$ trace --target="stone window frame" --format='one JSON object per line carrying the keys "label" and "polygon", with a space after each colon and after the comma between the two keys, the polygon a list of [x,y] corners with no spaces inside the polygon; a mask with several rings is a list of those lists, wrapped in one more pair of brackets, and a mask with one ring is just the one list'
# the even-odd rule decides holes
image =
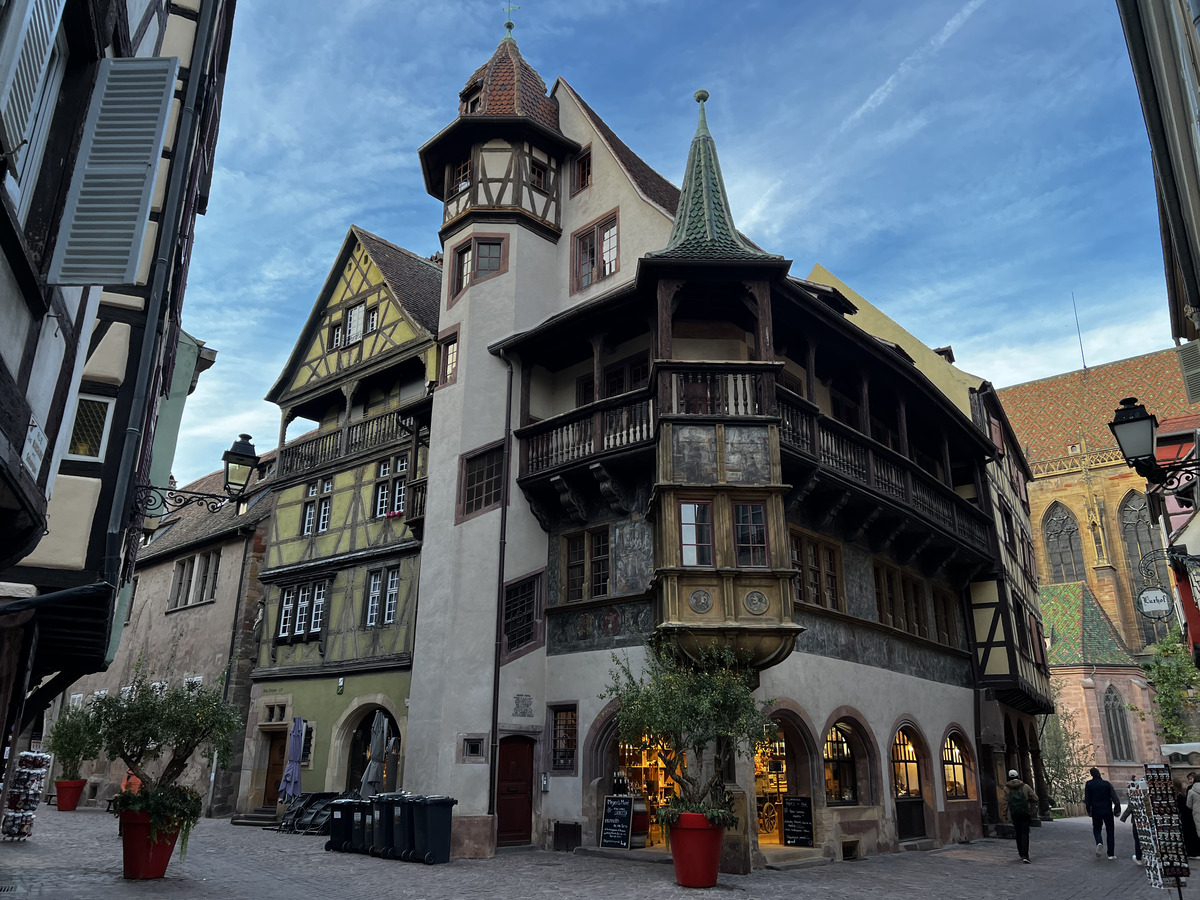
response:
{"label": "stone window frame", "polygon": [[[461,349],[459,338],[461,325],[456,325],[440,332],[438,338],[438,375],[437,388],[439,388],[456,383],[458,367],[460,363],[459,354]],[[453,347],[453,363],[451,366],[450,353],[450,347]]]}
{"label": "stone window frame", "polygon": [[[508,581],[504,584],[504,611],[501,638],[501,665],[522,657],[545,646],[545,618],[544,614],[546,571],[545,568]],[[531,638],[515,649],[510,649],[507,627],[507,616],[510,592],[531,584],[533,591],[531,618]]]}
{"label": "stone window frame", "polygon": [[[489,735],[486,731],[478,733],[459,733],[457,737],[455,755],[455,764],[488,764],[490,754]],[[479,749],[478,754],[467,752],[476,741]]]}
{"label": "stone window frame", "polygon": [[[578,775],[580,751],[578,709],[578,701],[560,702],[547,703],[546,712],[547,717],[546,734],[550,735],[548,772],[550,777],[573,777]],[[568,737],[565,732],[560,734],[558,718],[559,713],[567,713],[574,716],[572,736]],[[559,753],[569,753],[570,765],[560,765],[561,761],[567,757],[560,758]],[[560,737],[573,745],[569,747],[559,747]]]}
{"label": "stone window frame", "polygon": [[[621,270],[620,217],[620,207],[615,207],[573,232],[570,241],[571,263],[569,294],[574,294],[591,288],[619,274]],[[592,239],[594,256],[590,278],[586,285],[582,283],[582,253],[584,242],[588,238]],[[613,264],[611,272],[604,271],[604,233],[611,224],[615,238]]]}
{"label": "stone window frame", "polygon": [[[507,273],[509,260],[509,243],[510,235],[505,233],[481,233],[472,234],[455,245],[447,256],[452,267],[447,309],[452,308],[467,288]],[[479,245],[499,246],[499,256],[498,267],[481,275],[478,270],[480,256]],[[463,271],[464,259],[469,271]]]}
{"label": "stone window frame", "polygon": [[[563,534],[560,540],[560,555],[561,591],[560,602],[579,603],[612,596],[613,556],[612,551],[613,543],[612,526],[607,524]],[[606,537],[607,553],[600,558],[606,561],[606,590],[602,593],[596,593],[596,542],[601,533]],[[571,571],[577,565],[581,570],[581,596],[572,597],[570,589]],[[571,556],[571,543],[577,540],[582,541],[583,557],[577,562],[573,562]]]}
{"label": "stone window frame", "polygon": [[590,143],[577,153],[571,164],[571,195],[573,196],[590,187],[594,180],[594,172],[593,161]]}

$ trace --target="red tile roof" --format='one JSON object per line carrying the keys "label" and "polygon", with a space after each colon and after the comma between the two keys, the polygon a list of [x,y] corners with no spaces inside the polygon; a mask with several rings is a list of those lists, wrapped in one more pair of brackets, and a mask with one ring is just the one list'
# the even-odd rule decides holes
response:
{"label": "red tile roof", "polygon": [[463,92],[464,97],[478,87],[481,91],[479,108],[468,114],[464,104],[460,109],[460,116],[507,116],[528,117],[560,133],[557,103],[547,95],[546,85],[540,75],[521,55],[515,40],[507,35],[501,42],[490,60],[478,69],[468,80]]}
{"label": "red tile roof", "polygon": [[996,391],[1030,463],[1068,456],[1070,445],[1084,441],[1088,453],[1117,447],[1108,425],[1121,398],[1134,396],[1162,421],[1167,418],[1200,414],[1200,404],[1189,404],[1176,351],[1169,349],[1162,351],[1012,386]]}

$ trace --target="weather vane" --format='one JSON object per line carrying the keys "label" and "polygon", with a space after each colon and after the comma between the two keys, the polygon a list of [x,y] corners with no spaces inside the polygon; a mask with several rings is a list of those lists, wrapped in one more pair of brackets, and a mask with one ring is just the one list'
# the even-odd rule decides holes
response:
{"label": "weather vane", "polygon": [[512,21],[512,12],[520,9],[520,5],[513,5],[510,1],[507,6],[503,8],[506,14],[505,27],[510,37],[514,24]]}

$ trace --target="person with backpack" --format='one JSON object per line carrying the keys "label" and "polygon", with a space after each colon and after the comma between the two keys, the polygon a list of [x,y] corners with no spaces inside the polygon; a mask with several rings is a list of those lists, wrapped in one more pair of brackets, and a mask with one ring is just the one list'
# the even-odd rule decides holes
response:
{"label": "person with backpack", "polygon": [[1102,778],[1099,769],[1093,766],[1090,770],[1091,778],[1085,785],[1085,809],[1092,819],[1094,838],[1096,842],[1096,857],[1103,855],[1104,845],[1101,840],[1102,829],[1106,829],[1107,841],[1107,859],[1115,860],[1114,816],[1119,814],[1121,810],[1119,799],[1111,783]]}
{"label": "person with backpack", "polygon": [[1001,792],[1001,817],[1011,822],[1015,831],[1018,854],[1023,863],[1030,863],[1029,848],[1030,822],[1037,808],[1038,797],[1032,788],[1021,780],[1016,770],[1009,770],[1005,790]]}

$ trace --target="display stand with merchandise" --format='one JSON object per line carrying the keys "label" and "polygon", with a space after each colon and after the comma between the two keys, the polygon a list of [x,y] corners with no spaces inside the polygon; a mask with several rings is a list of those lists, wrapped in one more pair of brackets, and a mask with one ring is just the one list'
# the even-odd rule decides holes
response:
{"label": "display stand with merchandise", "polygon": [[18,764],[9,787],[3,819],[0,823],[0,835],[7,840],[23,840],[31,835],[36,810],[39,804],[52,761],[51,755],[38,752],[22,752],[18,758]]}
{"label": "display stand with merchandise", "polygon": [[1157,888],[1164,888],[1172,881],[1181,900],[1183,879],[1191,875],[1174,793],[1169,766],[1161,764],[1146,764],[1144,781],[1131,786],[1128,800],[1141,847],[1147,875],[1150,885]]}

